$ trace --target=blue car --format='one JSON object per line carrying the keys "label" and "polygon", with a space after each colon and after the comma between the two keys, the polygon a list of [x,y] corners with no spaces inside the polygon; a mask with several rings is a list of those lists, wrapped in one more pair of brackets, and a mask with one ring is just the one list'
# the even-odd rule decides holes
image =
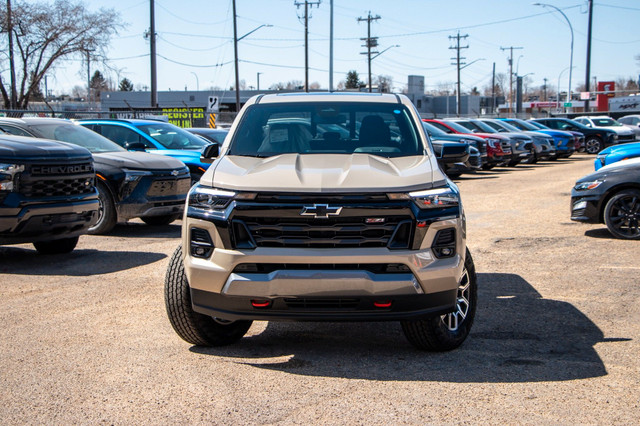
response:
{"label": "blue car", "polygon": [[620,145],[614,145],[599,152],[594,162],[595,170],[599,170],[601,167],[612,164],[619,161],[631,158],[640,157],[640,142],[638,143],[628,143]]}
{"label": "blue car", "polygon": [[94,131],[111,140],[126,149],[134,151],[145,151],[150,153],[166,155],[180,160],[189,168],[192,183],[198,182],[210,164],[202,162],[200,158],[202,148],[210,144],[208,141],[168,122],[150,119],[84,119],[78,120],[79,124]]}
{"label": "blue car", "polygon": [[553,138],[556,152],[555,156],[551,159],[560,158],[569,158],[575,151],[575,145],[574,136],[569,132],[551,129],[537,123],[514,118],[499,118],[502,120],[524,131],[534,131],[546,134]]}

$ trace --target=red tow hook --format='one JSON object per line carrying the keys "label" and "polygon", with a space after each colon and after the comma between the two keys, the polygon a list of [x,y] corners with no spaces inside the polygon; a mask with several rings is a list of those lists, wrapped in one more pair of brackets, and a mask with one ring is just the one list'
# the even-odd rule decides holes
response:
{"label": "red tow hook", "polygon": [[383,300],[381,301],[376,301],[374,302],[374,306],[377,308],[390,308],[392,304],[392,301],[390,300]]}
{"label": "red tow hook", "polygon": [[251,305],[255,308],[270,308],[272,303],[271,300],[264,299],[266,300],[258,299],[252,299],[251,301]]}

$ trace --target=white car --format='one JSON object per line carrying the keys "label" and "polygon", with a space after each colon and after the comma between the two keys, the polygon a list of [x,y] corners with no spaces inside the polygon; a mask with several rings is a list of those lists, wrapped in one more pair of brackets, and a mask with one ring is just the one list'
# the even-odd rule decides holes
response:
{"label": "white car", "polygon": [[640,114],[636,114],[634,115],[629,115],[619,118],[618,122],[630,129],[635,133],[636,140],[640,140]]}
{"label": "white car", "polygon": [[582,116],[572,119],[575,121],[592,128],[603,128],[615,131],[618,135],[618,143],[623,143],[635,141],[637,138],[635,133],[626,126],[621,124],[612,118],[607,116]]}

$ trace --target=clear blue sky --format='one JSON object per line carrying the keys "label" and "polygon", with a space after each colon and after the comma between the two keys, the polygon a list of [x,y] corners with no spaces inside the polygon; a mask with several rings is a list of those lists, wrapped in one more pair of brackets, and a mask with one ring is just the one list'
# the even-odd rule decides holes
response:
{"label": "clear blue sky", "polygon": [[[367,23],[357,21],[370,13],[381,18],[372,23],[371,34],[378,37],[378,52],[396,44],[373,61],[372,74],[392,76],[395,91],[406,88],[408,74],[425,76],[426,91],[456,80],[451,37],[459,32],[468,36],[462,44],[470,47],[461,51],[467,63],[478,60],[464,69],[461,78],[464,91],[490,84],[493,62],[497,72],[508,73],[508,52],[499,48],[513,46],[523,48],[514,51],[514,71],[522,75],[532,73],[532,86],[542,85],[545,77],[554,89],[560,81],[562,91],[567,88],[570,47],[570,29],[562,15],[551,8],[535,6],[528,0],[406,0],[389,1],[334,0],[334,86],[344,79],[348,70],[356,70],[363,81],[367,78],[367,67],[362,38],[367,36]],[[158,90],[208,89],[215,87],[226,89],[234,85],[232,0],[155,0],[155,15],[157,38]],[[304,42],[303,7],[297,8],[294,0],[237,0],[238,37],[265,23],[274,26],[261,28],[239,42],[240,78],[248,86],[254,86],[260,72],[260,88],[265,89],[277,82],[304,81]],[[638,78],[640,63],[635,56],[640,54],[640,0],[594,0],[591,76],[600,81],[624,77]],[[127,77],[138,87],[150,85],[149,43],[142,36],[149,27],[149,1],[96,0],[87,3],[90,9],[114,8],[128,26],[114,37],[109,52],[112,66],[118,69],[117,73],[98,68],[113,79]],[[310,82],[318,82],[323,89],[329,87],[329,0],[322,0],[319,7],[314,6],[309,24]],[[575,31],[572,88],[585,81],[588,3],[584,0],[546,0],[566,13]],[[74,85],[86,86],[86,71],[80,69],[80,61],[71,61],[60,67],[48,86],[56,93],[69,92]]]}

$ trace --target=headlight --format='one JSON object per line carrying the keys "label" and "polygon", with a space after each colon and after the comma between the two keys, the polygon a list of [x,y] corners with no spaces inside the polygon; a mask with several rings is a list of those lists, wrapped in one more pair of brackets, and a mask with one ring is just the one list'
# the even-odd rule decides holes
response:
{"label": "headlight", "polygon": [[594,181],[582,182],[575,185],[574,188],[577,191],[581,191],[594,189],[601,185],[604,181],[600,180],[596,180]]}
{"label": "headlight", "polygon": [[14,176],[24,171],[24,165],[0,163],[0,190],[5,191],[14,191]]}
{"label": "headlight", "polygon": [[192,187],[189,193],[189,207],[207,210],[222,210],[226,208],[232,200],[253,200],[258,194],[245,192],[241,193],[203,186],[197,184]]}
{"label": "headlight", "polygon": [[500,147],[500,141],[499,139],[489,138],[487,139],[486,139],[488,143],[492,148],[496,148]]}
{"label": "headlight", "polygon": [[422,209],[446,208],[459,206],[460,202],[459,194],[449,187],[440,188],[422,191],[412,192],[408,194],[417,206]]}
{"label": "headlight", "polygon": [[125,176],[124,181],[125,183],[137,181],[141,179],[141,178],[145,176],[149,176],[153,175],[153,173],[149,171],[143,171],[131,170],[125,169]]}

